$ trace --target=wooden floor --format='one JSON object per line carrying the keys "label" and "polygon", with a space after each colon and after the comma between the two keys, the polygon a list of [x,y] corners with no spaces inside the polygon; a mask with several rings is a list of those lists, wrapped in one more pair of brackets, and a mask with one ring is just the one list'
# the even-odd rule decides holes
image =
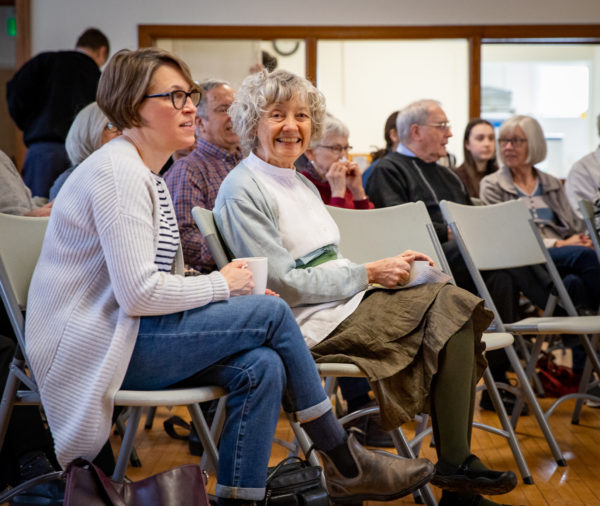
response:
{"label": "wooden floor", "polygon": [[[567,401],[550,417],[550,425],[568,463],[566,467],[557,467],[533,416],[522,417],[518,423],[517,435],[535,483],[527,486],[520,480],[518,487],[510,493],[502,496],[496,496],[495,500],[513,505],[600,505],[600,480],[597,475],[600,471],[600,409],[585,407],[579,425],[572,425],[570,422],[574,401]],[[165,408],[159,408],[152,430],[140,429],[136,441],[136,447],[143,464],[141,468],[128,467],[127,476],[134,480],[186,463],[198,463],[200,459],[189,454],[186,442],[171,439],[163,430],[162,424],[165,419],[173,414],[178,414],[188,421],[190,417],[185,409],[176,409],[169,411]],[[473,436],[472,449],[487,465],[496,469],[512,469],[518,472],[508,445],[503,438],[475,429]],[[495,413],[477,410],[476,420],[492,425],[499,426]],[[283,417],[278,424],[277,437],[291,441],[292,433]],[[275,463],[286,456],[285,449],[274,444],[271,462]],[[426,439],[423,455],[435,461],[435,453]],[[414,504],[412,495],[388,504]],[[541,399],[541,405],[544,410],[552,403],[552,399]],[[209,492],[214,490],[215,479],[212,475],[209,484]],[[412,427],[408,425],[404,427],[407,437],[412,435]],[[113,448],[119,448],[119,438],[113,437]],[[431,487],[438,500],[440,495],[439,489]]]}

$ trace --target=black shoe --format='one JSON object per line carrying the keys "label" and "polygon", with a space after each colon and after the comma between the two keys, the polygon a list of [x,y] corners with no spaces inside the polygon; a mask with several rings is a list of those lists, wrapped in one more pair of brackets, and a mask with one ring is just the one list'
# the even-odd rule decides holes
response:
{"label": "black shoe", "polygon": [[[510,417],[514,408],[516,401],[516,396],[510,392],[500,390],[499,393],[507,413]],[[481,397],[480,406],[483,409],[489,411],[495,411],[491,398],[488,391],[484,390]],[[524,402],[521,412],[521,416],[529,416],[529,406]]]}
{"label": "black shoe", "polygon": [[477,494],[495,495],[508,493],[516,487],[517,483],[517,479],[515,473],[511,471],[477,470],[471,469],[472,463],[479,460],[476,456],[471,454],[459,467],[453,466],[439,460],[436,465],[436,472],[434,477],[431,481],[432,484],[450,492]]}

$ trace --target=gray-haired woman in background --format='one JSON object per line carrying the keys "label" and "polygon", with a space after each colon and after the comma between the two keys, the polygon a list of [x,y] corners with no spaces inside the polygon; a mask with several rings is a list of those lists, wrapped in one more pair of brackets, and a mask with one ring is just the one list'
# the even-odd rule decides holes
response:
{"label": "gray-haired woman in background", "polygon": [[65,143],[66,150],[72,165],[57,178],[50,189],[50,200],[54,199],[66,180],[80,163],[84,161],[89,155],[98,149],[107,142],[120,135],[120,131],[111,123],[99,107],[96,102],[92,102],[82,109],[75,118],[68,132]]}

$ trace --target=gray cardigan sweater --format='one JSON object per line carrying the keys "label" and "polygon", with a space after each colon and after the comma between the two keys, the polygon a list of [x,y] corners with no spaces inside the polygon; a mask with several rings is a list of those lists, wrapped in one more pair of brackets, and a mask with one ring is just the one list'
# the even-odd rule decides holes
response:
{"label": "gray cardigan sweater", "polygon": [[[142,161],[134,146],[118,137],[102,147],[85,160],[66,182],[55,202],[40,255],[29,289],[26,324],[26,347],[52,433],[59,462],[64,466],[80,455],[92,461],[109,437],[114,395],[123,381],[136,340],[141,316],[168,314],[186,310],[230,297],[227,282],[218,271],[205,276],[187,277],[158,271],[155,262],[160,222],[160,206],[155,177]],[[181,249],[174,263],[176,271],[183,272]]]}
{"label": "gray cardigan sweater", "polygon": [[[217,225],[226,243],[236,257],[267,256],[269,261],[268,286],[279,294],[291,307],[328,302],[346,299],[367,288],[368,278],[365,266],[351,263],[347,266],[331,269],[320,266],[303,269],[296,268],[296,261],[283,246],[279,232],[278,217],[278,210],[266,188],[242,161],[225,179],[220,188],[213,211]],[[317,195],[319,191],[303,176],[296,173],[297,177]],[[332,245],[336,252],[338,245]]]}
{"label": "gray cardigan sweater", "polygon": [[[576,216],[568,201],[561,182],[556,178],[546,173],[534,168],[543,189],[543,199],[555,214],[557,220],[554,225],[539,229],[548,246],[548,240],[559,238],[564,239],[585,229],[583,221]],[[498,171],[483,178],[480,185],[480,198],[486,204],[494,204],[511,200],[519,199],[509,168],[503,165]]]}

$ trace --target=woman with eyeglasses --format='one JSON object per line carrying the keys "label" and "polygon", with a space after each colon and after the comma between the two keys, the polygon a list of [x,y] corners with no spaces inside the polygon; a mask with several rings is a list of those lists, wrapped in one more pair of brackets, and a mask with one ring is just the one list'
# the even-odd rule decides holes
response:
{"label": "woman with eyeglasses", "polygon": [[216,493],[220,505],[240,506],[263,500],[272,441],[282,405],[301,423],[319,451],[335,465],[335,473],[324,472],[332,498],[359,501],[363,499],[390,500],[412,492],[431,479],[434,466],[426,459],[403,459],[366,450],[345,432],[335,417],[315,365],[287,303],[275,296],[251,295],[253,287],[252,274],[243,261],[236,261],[208,275],[184,277],[179,233],[172,203],[165,183],[158,173],[170,154],[194,141],[194,115],[201,95],[186,65],[176,56],[154,47],[133,51],[123,50],[114,55],[101,76],[97,98],[98,105],[122,134],[89,156],[67,181],[57,198],[30,287],[26,326],[27,353],[40,388],[42,402],[54,438],[57,457],[63,466],[80,456],[93,460],[109,437],[114,396],[118,388],[132,390],[160,389],[175,385],[219,385],[228,391],[225,420],[219,444],[219,459]]}
{"label": "woman with eyeglasses", "polygon": [[[294,163],[309,146],[312,137],[319,138],[325,113],[325,98],[309,81],[280,68],[272,72],[255,73],[244,80],[229,111],[236,132],[247,155],[227,176],[220,187],[213,212],[220,231],[231,251],[238,256],[268,256],[268,285],[279,292],[292,309],[316,360],[355,363],[366,373],[381,408],[381,423],[388,431],[425,410],[431,410],[438,458],[433,484],[443,487],[442,506],[476,504],[487,506],[495,504],[479,495],[505,493],[517,486],[515,473],[490,470],[470,452],[470,437],[476,384],[484,365],[480,337],[492,318],[480,299],[453,285],[441,282],[396,289],[407,282],[413,261],[432,262],[426,255],[408,250],[391,257],[359,265],[339,255],[340,232],[323,204],[316,188],[296,170]],[[325,455],[325,471],[335,470],[335,464]]]}
{"label": "woman with eyeglasses", "polygon": [[338,119],[327,113],[324,121],[322,133],[320,138],[312,138],[309,147],[297,162],[300,171],[306,177],[317,187],[324,203],[332,206],[350,209],[370,209],[374,208],[365,192],[362,182],[361,171],[357,164],[348,160],[347,156],[352,147],[348,143],[349,129]]}
{"label": "woman with eyeglasses", "polygon": [[106,116],[98,106],[96,102],[92,102],[85,107],[78,113],[70,127],[65,142],[65,147],[72,166],[61,174],[54,182],[50,190],[50,201],[55,198],[66,180],[76,168],[82,162],[92,153],[109,141],[122,133],[110,122]]}
{"label": "woman with eyeglasses", "polygon": [[561,182],[556,178],[534,166],[546,158],[547,148],[541,125],[531,116],[519,115],[508,119],[499,127],[498,140],[501,168],[496,172],[482,179],[480,187],[480,197],[484,203],[491,204],[518,199],[522,200],[529,209],[552,259],[556,265],[575,305],[583,312],[591,311],[595,314],[600,303],[600,267],[590,239],[584,232],[585,226],[582,220],[578,218],[570,206]]}

